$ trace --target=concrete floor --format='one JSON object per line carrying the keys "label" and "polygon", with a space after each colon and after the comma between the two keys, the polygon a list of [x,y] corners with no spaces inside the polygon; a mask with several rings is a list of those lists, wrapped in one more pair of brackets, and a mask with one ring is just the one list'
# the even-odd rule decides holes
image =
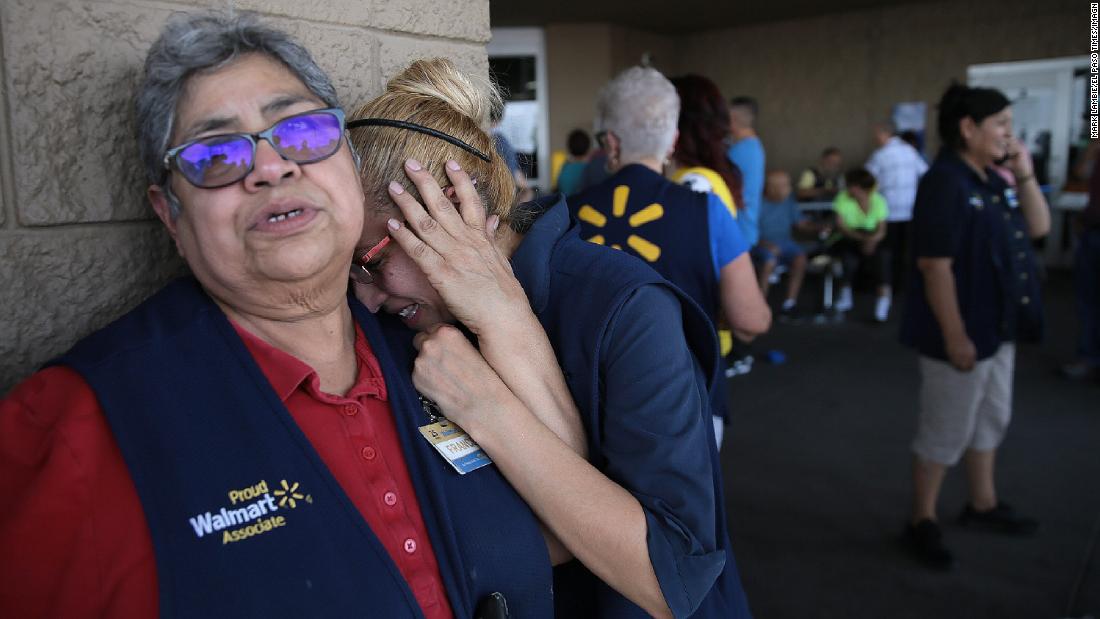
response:
{"label": "concrete floor", "polygon": [[[855,311],[842,324],[778,323],[756,345],[758,361],[750,374],[729,379],[733,418],[722,451],[732,541],[756,619],[813,618],[951,618],[1051,619],[1100,615],[1100,550],[1089,546],[1100,527],[1100,383],[1070,383],[1054,375],[1055,367],[1072,356],[1076,325],[1068,274],[1055,272],[1047,281],[1048,339],[1042,344],[1018,349],[1013,423],[999,452],[998,483],[1001,498],[1040,520],[1040,534],[1030,539],[1012,539],[963,529],[952,523],[967,498],[963,470],[950,471],[939,503],[946,541],[960,564],[952,573],[934,573],[909,560],[898,541],[909,507],[910,452],[916,412],[917,372],[915,354],[897,343],[899,304],[886,325],[870,324],[872,297],[857,294]],[[785,364],[768,366],[759,353],[779,348],[788,356]]]}

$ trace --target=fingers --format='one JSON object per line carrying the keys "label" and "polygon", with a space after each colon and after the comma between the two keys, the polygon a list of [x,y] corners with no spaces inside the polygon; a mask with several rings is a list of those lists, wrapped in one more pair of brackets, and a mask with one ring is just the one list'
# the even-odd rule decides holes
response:
{"label": "fingers", "polygon": [[455,327],[444,323],[436,323],[426,327],[415,335],[413,339],[413,344],[417,351],[421,351],[424,343],[430,340],[444,340],[448,339],[454,335],[459,335],[464,342],[466,340]]}
{"label": "fingers", "polygon": [[[404,216],[406,226],[432,248],[441,253],[447,250],[454,242],[453,237],[440,223],[436,217],[419,202],[398,182],[392,181],[388,187],[389,195]],[[437,199],[449,203],[436,184]],[[448,206],[452,212],[452,222],[457,221],[460,225],[461,221],[453,211],[453,207]]]}
{"label": "fingers", "polygon": [[411,201],[430,216],[445,230],[452,236],[457,236],[461,234],[464,223],[455,207],[445,194],[443,189],[431,174],[421,166],[419,162],[413,159],[408,159],[405,164],[405,174],[417,188],[425,204],[421,205],[414,200]]}
{"label": "fingers", "polygon": [[391,218],[386,223],[391,237],[417,265],[424,273],[433,273],[444,262],[439,252],[406,226],[402,224],[395,219]]}
{"label": "fingers", "polygon": [[499,216],[495,215],[490,215],[486,221],[485,228],[486,238],[491,241],[495,238],[495,234],[499,226],[500,220]]}
{"label": "fingers", "polygon": [[446,173],[451,182],[458,199],[459,209],[462,218],[465,223],[476,230],[484,230],[486,222],[486,210],[476,189],[468,174],[462,169],[456,161],[451,160],[446,163]]}

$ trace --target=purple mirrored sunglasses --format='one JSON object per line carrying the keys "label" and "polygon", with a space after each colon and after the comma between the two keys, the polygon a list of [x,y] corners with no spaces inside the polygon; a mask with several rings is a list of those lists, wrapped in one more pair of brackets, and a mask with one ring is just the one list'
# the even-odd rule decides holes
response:
{"label": "purple mirrored sunglasses", "polygon": [[167,151],[164,158],[164,168],[178,170],[188,181],[197,187],[211,189],[227,186],[241,180],[251,172],[255,163],[258,140],[266,140],[282,158],[302,164],[318,162],[338,152],[345,127],[345,113],[339,108],[329,108],[293,115],[279,121],[266,130],[258,133],[230,133],[207,136],[179,145]]}

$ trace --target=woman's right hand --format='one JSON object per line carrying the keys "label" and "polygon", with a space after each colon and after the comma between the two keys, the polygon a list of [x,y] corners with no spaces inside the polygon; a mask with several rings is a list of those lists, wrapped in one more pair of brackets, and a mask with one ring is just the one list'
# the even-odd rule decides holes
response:
{"label": "woman's right hand", "polygon": [[493,242],[495,227],[494,221],[487,222],[484,206],[469,176],[453,160],[447,163],[446,172],[453,185],[454,199],[448,198],[433,176],[412,159],[406,161],[405,172],[415,185],[424,201],[423,205],[407,192],[400,183],[392,182],[389,187],[390,196],[404,215],[404,224],[392,218],[388,223],[391,236],[416,263],[442,297],[451,313],[476,335],[482,337],[492,326],[506,327],[506,321],[517,320],[524,329],[533,318],[525,292],[514,276],[508,259]]}
{"label": "woman's right hand", "polygon": [[949,362],[957,369],[964,372],[972,370],[976,363],[976,349],[972,341],[965,334],[956,337],[945,339],[945,349]]}

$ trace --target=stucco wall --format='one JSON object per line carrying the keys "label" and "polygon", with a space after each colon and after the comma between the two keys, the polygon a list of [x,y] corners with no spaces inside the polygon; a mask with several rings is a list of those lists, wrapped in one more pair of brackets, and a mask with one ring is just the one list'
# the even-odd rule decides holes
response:
{"label": "stucco wall", "polygon": [[670,75],[675,75],[676,52],[674,38],[606,23],[584,24],[551,24],[546,26],[545,35],[549,98],[550,145],[553,150],[565,150],[568,133],[577,127],[591,132],[597,91],[616,74],[626,68],[639,64],[644,53],[650,54],[652,66]]}
{"label": "stucco wall", "polygon": [[[132,123],[132,99],[144,55],[167,17],[175,11],[225,6],[225,2],[178,2],[71,0],[4,0],[0,5],[0,78],[4,87],[0,103],[0,317],[0,394],[82,336],[131,308],[184,268],[145,200]],[[465,0],[452,4],[420,0],[326,0],[238,0],[235,7],[267,14],[271,22],[297,36],[331,75],[346,107],[380,93],[386,79],[417,57],[447,56],[469,71],[487,72],[485,44],[489,37],[489,0]]]}
{"label": "stucco wall", "polygon": [[966,2],[927,3],[702,33],[678,38],[678,63],[682,68],[712,77],[726,95],[750,94],[758,98],[762,109],[758,127],[767,151],[769,166],[794,170],[814,162],[823,146],[836,145],[844,151],[846,163],[857,164],[865,161],[871,150],[870,124],[889,115],[892,104],[902,101],[925,101],[928,105],[927,127],[934,136],[935,104],[951,79],[966,80],[966,66],[974,64],[1080,55],[1087,53],[1088,3],[1054,0],[1039,2],[1027,0],[973,0]]}
{"label": "stucco wall", "polygon": [[621,69],[639,62],[642,52],[650,52],[656,67],[667,74],[698,73],[712,78],[727,97],[748,93],[759,99],[762,110],[758,128],[767,149],[769,166],[797,169],[813,163],[824,146],[835,145],[844,151],[847,163],[862,163],[871,152],[870,124],[888,116],[894,102],[925,101],[928,106],[927,126],[933,135],[935,104],[952,77],[965,82],[967,65],[1087,54],[1088,5],[1070,0],[971,0],[962,2],[929,2],[759,25],[707,30],[687,34],[661,35],[609,24],[549,24],[546,30],[551,146],[563,149],[567,132],[575,127],[590,128],[597,89]]}

